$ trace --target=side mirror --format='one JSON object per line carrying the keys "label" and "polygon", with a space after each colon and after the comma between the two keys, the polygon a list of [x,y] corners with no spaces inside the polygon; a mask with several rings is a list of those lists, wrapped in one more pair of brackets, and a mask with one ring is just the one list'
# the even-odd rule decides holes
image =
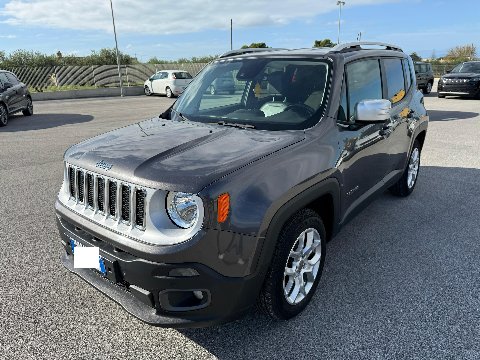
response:
{"label": "side mirror", "polygon": [[389,100],[381,99],[376,100],[365,100],[361,101],[356,105],[355,118],[355,122],[369,123],[373,123],[384,122],[390,119],[391,115],[391,103]]}
{"label": "side mirror", "polygon": [[452,72],[452,70],[447,70],[446,72],[447,74]]}

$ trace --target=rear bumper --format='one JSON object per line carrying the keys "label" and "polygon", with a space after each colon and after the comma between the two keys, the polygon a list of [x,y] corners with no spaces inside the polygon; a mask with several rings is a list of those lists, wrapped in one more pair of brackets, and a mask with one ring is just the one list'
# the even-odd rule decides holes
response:
{"label": "rear bumper", "polygon": [[[155,261],[133,255],[128,249],[115,247],[107,240],[91,232],[74,219],[67,218],[62,212],[57,211],[57,223],[64,250],[61,260],[64,266],[71,272],[76,274],[119,304],[128,312],[146,323],[157,326],[184,328],[189,327],[203,327],[227,322],[242,316],[254,305],[263,281],[263,276],[256,271],[244,276],[226,276],[214,270],[210,264],[195,262],[164,262],[165,257],[157,256]],[[73,266],[73,257],[72,241],[88,246],[96,246],[105,264],[106,271],[105,275],[94,269],[78,269]],[[204,237],[215,235],[206,231]],[[253,251],[250,256],[256,256]],[[199,253],[199,259],[203,258]]]}

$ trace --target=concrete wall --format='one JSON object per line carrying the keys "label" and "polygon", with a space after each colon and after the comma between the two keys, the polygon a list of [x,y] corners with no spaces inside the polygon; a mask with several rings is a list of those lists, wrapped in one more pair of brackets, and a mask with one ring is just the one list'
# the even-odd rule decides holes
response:
{"label": "concrete wall", "polygon": [[[76,90],[49,92],[32,93],[32,97],[33,101],[52,100],[72,99],[83,98],[105,97],[120,96],[120,88],[97,88],[99,89]],[[124,87],[124,96],[135,96],[144,94],[144,90],[142,86],[136,86],[134,87]]]}

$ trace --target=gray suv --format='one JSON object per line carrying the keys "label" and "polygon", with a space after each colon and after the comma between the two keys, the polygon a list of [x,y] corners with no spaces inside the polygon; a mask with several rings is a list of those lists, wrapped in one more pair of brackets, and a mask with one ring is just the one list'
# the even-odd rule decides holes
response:
{"label": "gray suv", "polygon": [[0,127],[7,125],[10,115],[21,111],[25,116],[29,116],[33,115],[33,102],[27,86],[23,83],[11,72],[0,70]]}
{"label": "gray suv", "polygon": [[[375,197],[387,189],[396,196],[405,197],[414,191],[420,168],[420,158],[428,126],[428,116],[423,103],[423,95],[417,90],[413,62],[401,49],[393,45],[374,43],[349,43],[330,48],[272,51],[232,52],[214,61],[202,70],[172,107],[158,117],[100,135],[73,146],[66,151],[63,183],[56,202],[57,223],[64,251],[61,258],[65,267],[123,306],[129,313],[150,324],[172,327],[197,327],[225,322],[240,317],[256,304],[274,319],[288,319],[300,313],[310,301],[319,283],[326,255],[326,242]],[[229,76],[236,80],[236,92],[230,95],[212,95],[206,90],[215,80]],[[92,269],[74,267],[74,258],[85,254],[84,247],[95,247],[99,252],[91,258],[95,264]]]}
{"label": "gray suv", "polygon": [[434,76],[431,64],[422,62],[415,62],[414,67],[415,67],[415,71],[417,83],[418,88],[422,90],[424,94],[430,94],[434,83]]}

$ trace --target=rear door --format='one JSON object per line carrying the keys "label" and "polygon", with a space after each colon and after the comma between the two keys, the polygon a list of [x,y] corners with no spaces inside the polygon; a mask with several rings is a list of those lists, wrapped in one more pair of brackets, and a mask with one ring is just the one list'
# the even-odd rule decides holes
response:
{"label": "rear door", "polygon": [[26,85],[21,82],[14,74],[10,73],[7,72],[6,75],[15,90],[16,101],[16,105],[17,109],[24,109],[27,105],[27,89]]}
{"label": "rear door", "polygon": [[[1,86],[2,96],[8,108],[8,112],[12,112],[18,109],[19,98],[16,90],[14,84],[12,84],[10,79],[7,77],[7,73],[3,72],[0,72],[0,80]],[[9,88],[6,87],[8,83]]]}
{"label": "rear door", "polygon": [[152,86],[155,93],[161,94],[165,94],[165,90],[166,78],[168,77],[168,73],[166,72],[160,72],[155,75],[154,81],[153,79],[152,83]]}

